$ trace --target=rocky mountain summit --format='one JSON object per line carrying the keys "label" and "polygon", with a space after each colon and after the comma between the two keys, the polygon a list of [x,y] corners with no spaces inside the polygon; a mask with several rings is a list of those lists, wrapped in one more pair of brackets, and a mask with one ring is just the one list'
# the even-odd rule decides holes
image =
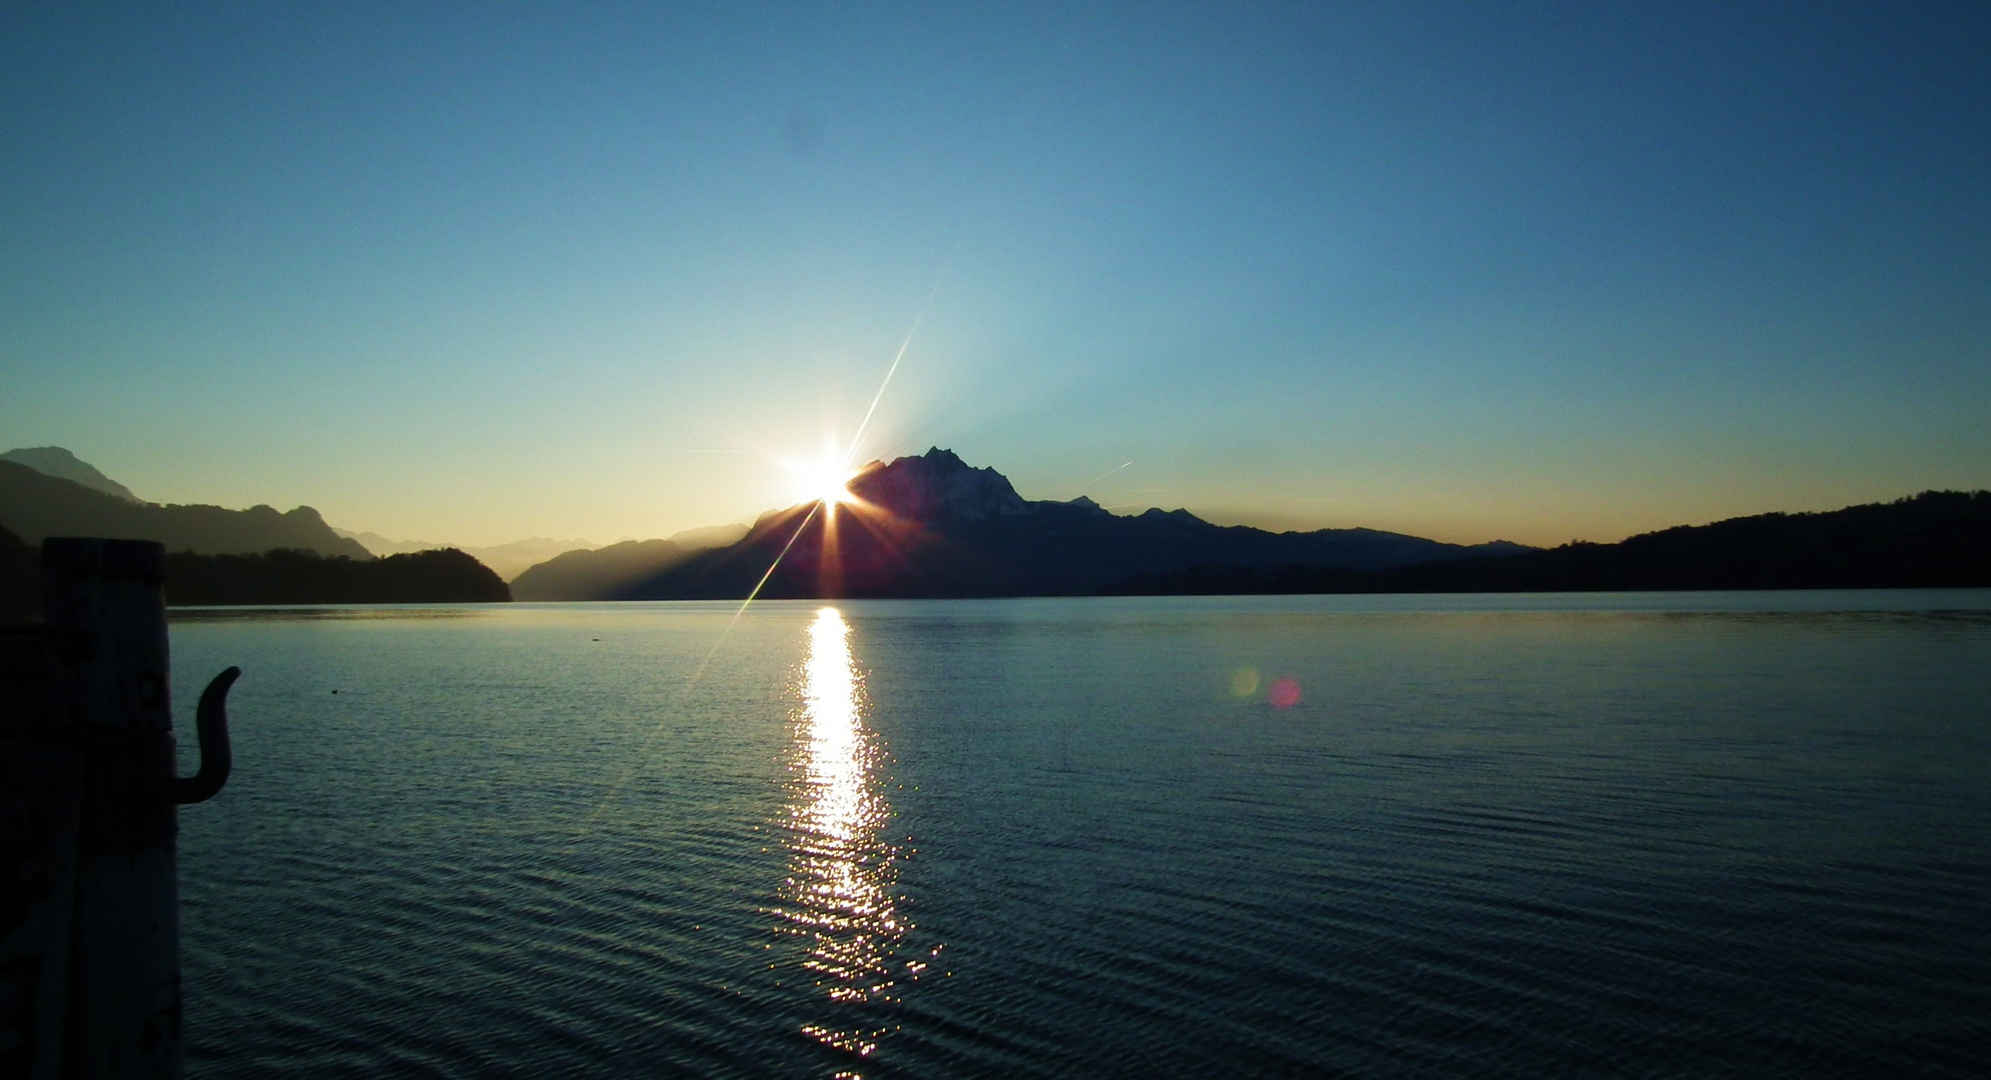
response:
{"label": "rocky mountain summit", "polygon": [[886,466],[874,463],[853,480],[848,489],[862,501],[885,510],[904,521],[937,524],[950,520],[974,520],[1031,513],[1035,507],[1018,496],[1009,480],[992,467],[972,468],[950,450],[933,447],[924,456],[898,458]]}

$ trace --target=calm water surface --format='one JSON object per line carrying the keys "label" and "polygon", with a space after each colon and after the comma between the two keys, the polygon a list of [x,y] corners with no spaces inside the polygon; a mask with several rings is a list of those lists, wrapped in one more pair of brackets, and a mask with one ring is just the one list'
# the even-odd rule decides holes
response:
{"label": "calm water surface", "polygon": [[195,1076],[1156,1076],[1982,1076],[1991,1052],[1991,592],[765,603],[735,620],[732,605],[652,604],[176,613],[171,637],[181,722],[207,676],[231,663],[246,669],[231,702],[238,768],[222,796],[181,813],[188,1070]]}

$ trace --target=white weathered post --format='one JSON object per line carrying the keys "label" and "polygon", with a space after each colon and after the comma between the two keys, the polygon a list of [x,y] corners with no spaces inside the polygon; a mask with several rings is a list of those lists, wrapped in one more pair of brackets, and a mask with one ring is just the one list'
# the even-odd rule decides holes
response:
{"label": "white weathered post", "polygon": [[148,542],[86,538],[49,538],[43,548],[44,618],[55,649],[49,700],[57,723],[74,733],[83,752],[62,1074],[79,1077],[179,1077],[183,1070],[174,803],[164,796],[174,772],[161,544]]}

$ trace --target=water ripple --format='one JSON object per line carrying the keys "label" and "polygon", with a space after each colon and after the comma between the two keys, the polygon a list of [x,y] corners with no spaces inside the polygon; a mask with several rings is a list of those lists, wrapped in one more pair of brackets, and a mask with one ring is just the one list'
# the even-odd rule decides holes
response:
{"label": "water ripple", "polygon": [[[693,605],[494,611],[476,616],[194,617],[173,624],[182,711],[203,673],[236,662],[237,774],[221,797],[181,816],[187,1020],[191,1075],[1048,1076],[1976,1076],[1991,1045],[1991,624],[1980,615],[1838,613],[1816,596],[1803,612],[1338,610],[1332,600],[756,605],[700,682],[689,681],[731,610]],[[1290,710],[1234,693],[1243,668],[1296,679],[1306,693]]]}

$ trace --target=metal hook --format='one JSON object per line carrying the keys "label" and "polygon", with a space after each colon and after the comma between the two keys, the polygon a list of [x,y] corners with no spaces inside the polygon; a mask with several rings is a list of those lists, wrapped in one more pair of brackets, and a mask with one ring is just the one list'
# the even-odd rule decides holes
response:
{"label": "metal hook", "polygon": [[228,691],[241,673],[239,667],[230,667],[215,677],[204,690],[197,707],[196,724],[201,757],[199,768],[195,776],[168,779],[165,793],[168,801],[183,805],[202,802],[212,797],[222,788],[231,773],[232,761],[225,708]]}

